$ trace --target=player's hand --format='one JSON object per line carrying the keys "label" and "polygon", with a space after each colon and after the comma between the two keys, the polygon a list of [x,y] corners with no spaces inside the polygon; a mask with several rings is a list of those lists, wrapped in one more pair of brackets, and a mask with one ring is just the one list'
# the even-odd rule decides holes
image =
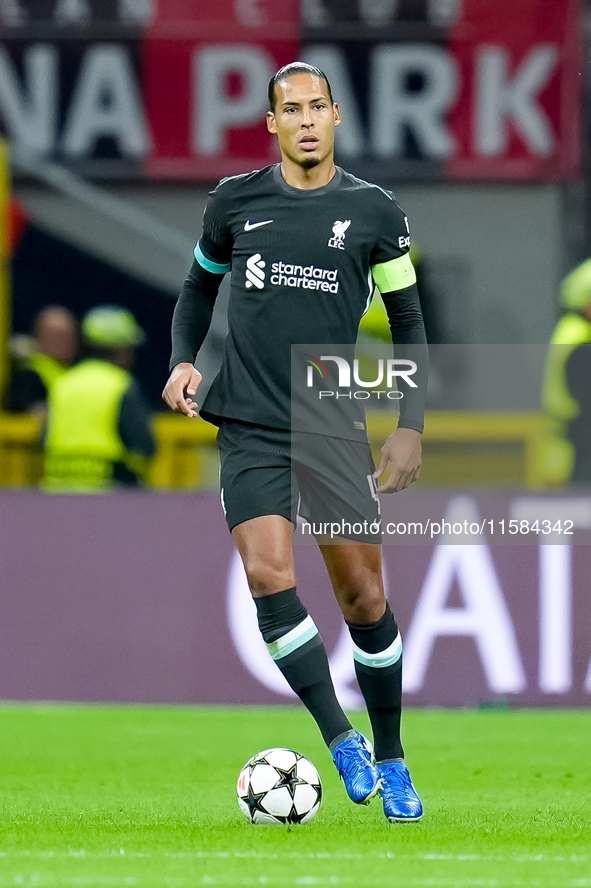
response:
{"label": "player's hand", "polygon": [[162,398],[173,411],[183,413],[189,417],[196,417],[198,413],[198,404],[191,399],[195,396],[203,376],[189,363],[180,363],[173,368],[162,394]]}
{"label": "player's hand", "polygon": [[406,488],[420,477],[421,457],[421,446],[420,433],[412,429],[398,428],[387,440],[381,450],[381,458],[373,476],[377,480],[389,466],[390,472],[387,482],[377,489],[381,493],[392,493],[400,491]]}

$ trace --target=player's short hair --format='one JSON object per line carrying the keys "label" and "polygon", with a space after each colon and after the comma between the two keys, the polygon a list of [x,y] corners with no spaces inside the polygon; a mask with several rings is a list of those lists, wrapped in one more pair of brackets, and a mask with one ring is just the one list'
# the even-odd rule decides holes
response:
{"label": "player's short hair", "polygon": [[269,82],[268,89],[269,109],[274,112],[275,108],[275,87],[278,82],[293,75],[301,73],[307,73],[312,74],[325,81],[330,102],[334,103],[330,84],[327,75],[318,67],[302,61],[294,61],[280,68],[273,76]]}

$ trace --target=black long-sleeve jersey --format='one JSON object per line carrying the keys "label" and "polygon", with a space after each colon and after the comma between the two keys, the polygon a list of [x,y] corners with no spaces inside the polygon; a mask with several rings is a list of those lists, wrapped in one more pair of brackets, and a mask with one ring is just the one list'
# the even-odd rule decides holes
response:
{"label": "black long-sleeve jersey", "polygon": [[[302,190],[285,183],[278,164],[251,173],[222,180],[210,196],[204,215],[203,234],[195,249],[195,261],[174,313],[172,367],[181,362],[193,362],[206,334],[221,277],[231,269],[231,288],[228,313],[228,333],[222,366],[200,411],[203,417],[217,424],[227,418],[274,428],[292,428],[292,372],[302,374],[298,391],[311,399],[316,395],[303,381],[314,356],[301,349],[302,367],[292,367],[292,346],[311,344],[353,346],[357,339],[359,323],[377,285],[383,295],[390,321],[398,359],[406,356],[404,349],[413,348],[421,354],[416,389],[409,390],[402,401],[399,425],[422,430],[426,376],[426,341],[413,267],[409,257],[410,239],[407,219],[390,192],[359,179],[339,168],[330,183],[318,189]],[[366,439],[362,402],[349,398],[348,405],[336,361],[321,387],[336,392],[314,404],[306,423],[308,432],[316,414],[321,425],[317,432],[358,440]]]}

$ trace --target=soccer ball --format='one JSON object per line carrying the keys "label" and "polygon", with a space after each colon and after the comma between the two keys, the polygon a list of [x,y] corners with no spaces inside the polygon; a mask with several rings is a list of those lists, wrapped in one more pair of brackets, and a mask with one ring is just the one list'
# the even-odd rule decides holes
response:
{"label": "soccer ball", "polygon": [[320,777],[315,767],[310,760],[295,751],[285,748],[272,748],[259,753],[249,760],[241,770],[237,784],[238,803],[241,810],[253,824],[294,824],[307,822],[315,816],[321,803],[322,789]]}

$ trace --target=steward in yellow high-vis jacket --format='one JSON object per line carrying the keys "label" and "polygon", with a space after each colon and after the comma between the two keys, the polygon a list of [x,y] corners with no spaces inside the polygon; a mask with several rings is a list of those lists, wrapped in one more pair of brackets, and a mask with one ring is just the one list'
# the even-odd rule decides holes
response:
{"label": "steward in yellow high-vis jacket", "polygon": [[563,484],[570,483],[591,484],[591,258],[577,267],[562,281],[560,297],[565,312],[553,331],[547,356],[542,391],[542,405],[546,418],[545,430],[540,449],[540,471],[547,484]]}
{"label": "steward in yellow high-vis jacket", "polygon": [[42,484],[45,489],[56,492],[103,492],[122,486],[137,486],[145,475],[149,459],[156,451],[150,424],[150,412],[137,382],[130,373],[135,347],[144,342],[144,333],[130,312],[117,306],[101,306],[90,311],[82,321],[82,334],[89,356],[57,381],[50,390],[47,431],[45,446],[45,469]]}

